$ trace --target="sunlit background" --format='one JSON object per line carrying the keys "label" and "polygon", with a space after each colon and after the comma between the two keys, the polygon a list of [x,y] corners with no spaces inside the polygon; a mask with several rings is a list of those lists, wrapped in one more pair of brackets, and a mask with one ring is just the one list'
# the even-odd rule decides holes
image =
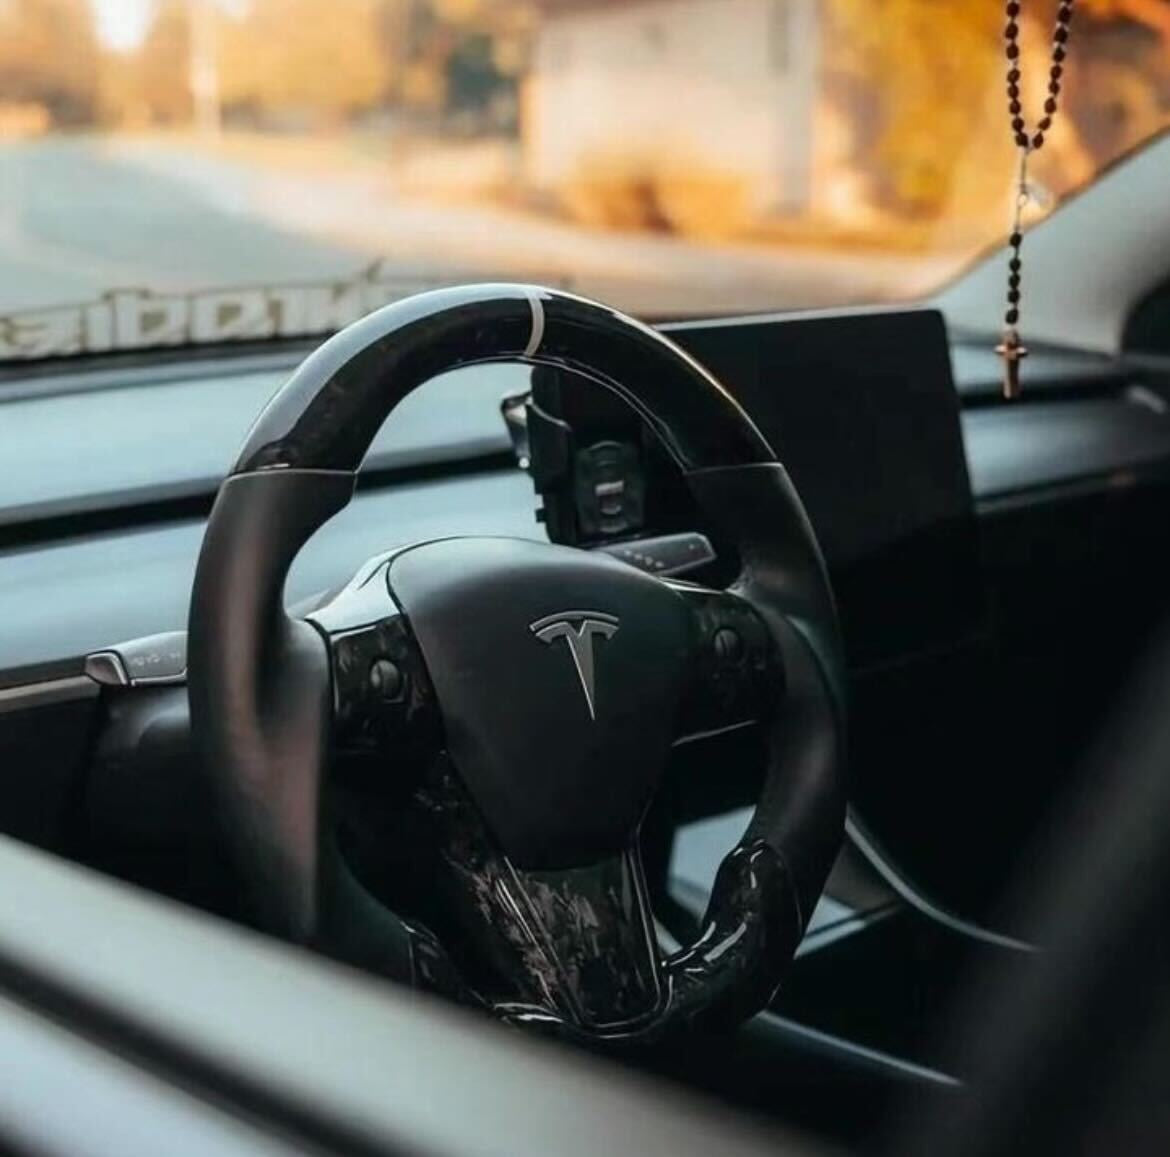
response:
{"label": "sunlit background", "polygon": [[[938,284],[1006,231],[1014,163],[1004,92],[1003,6],[996,0],[0,0],[0,309],[42,306],[128,285],[189,288],[337,274],[379,260],[418,279],[522,274],[559,281],[648,313],[815,305],[905,296]],[[1170,121],[1170,1],[1078,0],[1060,115],[1035,168],[1034,218]],[[1027,0],[1022,16],[1026,104],[1034,120],[1044,100],[1054,0]],[[117,210],[141,197],[141,227]]]}

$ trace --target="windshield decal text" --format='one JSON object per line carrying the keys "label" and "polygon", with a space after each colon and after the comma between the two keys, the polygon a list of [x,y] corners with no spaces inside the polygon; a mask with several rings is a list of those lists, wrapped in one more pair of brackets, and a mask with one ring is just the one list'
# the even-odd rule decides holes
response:
{"label": "windshield decal text", "polygon": [[326,335],[341,329],[389,303],[425,289],[459,283],[460,278],[445,280],[380,276],[382,266],[378,262],[353,279],[277,286],[229,288],[187,293],[163,293],[147,290],[122,289],[108,291],[95,301],[79,305],[18,312],[0,316],[0,360],[26,360],[189,345]]}

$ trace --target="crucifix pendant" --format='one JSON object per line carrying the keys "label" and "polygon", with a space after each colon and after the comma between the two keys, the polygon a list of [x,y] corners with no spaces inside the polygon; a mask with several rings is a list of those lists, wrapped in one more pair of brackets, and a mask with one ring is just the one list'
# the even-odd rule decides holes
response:
{"label": "crucifix pendant", "polygon": [[1005,399],[1011,400],[1020,397],[1020,363],[1028,354],[1027,348],[1022,344],[1015,328],[1011,327],[1004,330],[1002,342],[994,350],[1004,361],[1003,394]]}
{"label": "crucifix pendant", "polygon": [[1007,310],[1005,314],[1005,327],[1000,345],[996,347],[996,352],[1003,360],[1003,398],[1014,401],[1021,394],[1020,362],[1029,353],[1021,341],[1016,327],[1019,317],[1019,311],[1022,262],[1020,252],[1022,241],[1022,213],[1030,198],[1027,171],[1029,149],[1026,144],[1019,150],[1019,165],[1016,182],[1015,209],[1008,243],[1009,247]]}

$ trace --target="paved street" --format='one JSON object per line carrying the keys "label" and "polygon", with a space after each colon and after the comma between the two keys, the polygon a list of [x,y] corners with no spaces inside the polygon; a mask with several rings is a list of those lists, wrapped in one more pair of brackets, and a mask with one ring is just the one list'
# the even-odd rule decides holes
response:
{"label": "paved street", "polygon": [[210,197],[208,191],[107,154],[94,142],[64,139],[0,145],[0,311],[84,301],[109,288],[189,289],[230,284],[329,278],[351,274],[360,261],[351,248],[297,236],[262,221],[248,206]]}
{"label": "paved street", "polygon": [[379,258],[389,271],[423,279],[524,278],[554,281],[634,311],[686,311],[813,307],[848,300],[874,300],[909,292],[936,272],[911,259],[777,250],[743,245],[699,245],[679,238],[605,233],[493,206],[424,203],[397,197],[389,179],[370,168],[298,171],[229,158],[162,139],[76,137],[0,144],[0,312],[85,301],[110,288],[194,289],[347,278]]}

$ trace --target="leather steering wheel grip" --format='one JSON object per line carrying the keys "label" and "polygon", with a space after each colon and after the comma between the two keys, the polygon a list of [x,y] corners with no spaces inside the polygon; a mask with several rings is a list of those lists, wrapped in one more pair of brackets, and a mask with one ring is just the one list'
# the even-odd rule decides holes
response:
{"label": "leather steering wheel grip", "polygon": [[604,305],[557,291],[526,285],[486,284],[431,291],[388,305],[338,333],[311,353],[264,409],[245,441],[233,474],[276,469],[346,470],[356,472],[375,435],[395,406],[422,383],[459,366],[506,360],[569,367],[622,397],[657,435],[684,471],[775,461],[773,452],[753,422],[707,370],[657,331]]}
{"label": "leather steering wheel grip", "polygon": [[764,839],[781,857],[791,875],[804,931],[843,840],[846,805],[845,777],[846,679],[838,619],[825,563],[808,518],[784,467],[773,464],[696,472],[687,479],[702,509],[737,544],[743,568],[734,588],[764,616],[780,653],[786,674],[785,698],[770,734],[768,772],[745,840]]}
{"label": "leather steering wheel grip", "polygon": [[333,703],[327,642],[313,624],[288,618],[283,606],[284,581],[297,552],[316,530],[349,502],[363,455],[394,405],[424,382],[457,366],[509,359],[570,368],[622,396],[659,436],[675,459],[703,509],[740,551],[744,570],[735,588],[764,615],[784,657],[790,688],[774,733],[768,780],[744,844],[727,856],[718,878],[702,939],[666,965],[676,992],[671,1008],[690,1019],[709,1007],[746,1015],[768,1000],[800,938],[843,837],[843,683],[838,625],[824,562],[796,492],[753,422],[705,369],[657,332],[596,303],[530,286],[487,285],[432,292],[387,306],[336,335],[311,354],[261,413],[212,509],[196,571],[189,622],[188,684],[193,736],[199,758],[215,789],[227,841],[259,927],[406,980],[417,976],[410,929],[361,890],[325,835],[321,812]]}
{"label": "leather steering wheel grip", "polygon": [[319,918],[319,823],[320,791],[332,714],[329,660],[325,641],[309,623],[287,617],[283,604],[284,578],[299,548],[318,526],[349,503],[354,476],[343,473],[272,472],[229,477],[217,495],[198,560],[190,609],[188,679],[192,732],[198,756],[214,786],[228,845],[238,862],[252,915],[263,928],[296,942],[309,942],[317,933]]}
{"label": "leather steering wheel grip", "polygon": [[[283,606],[284,580],[296,553],[318,527],[349,503],[355,477],[345,472],[275,471],[229,477],[217,495],[198,561],[191,605],[188,656],[189,707],[196,753],[211,782],[223,836],[239,874],[245,915],[262,930],[409,984],[419,977],[418,951],[426,939],[376,902],[352,875],[331,838],[323,837],[322,795],[333,709],[329,657],[325,639],[309,621],[288,617]],[[460,996],[457,987],[441,968],[428,969],[446,991]]]}

